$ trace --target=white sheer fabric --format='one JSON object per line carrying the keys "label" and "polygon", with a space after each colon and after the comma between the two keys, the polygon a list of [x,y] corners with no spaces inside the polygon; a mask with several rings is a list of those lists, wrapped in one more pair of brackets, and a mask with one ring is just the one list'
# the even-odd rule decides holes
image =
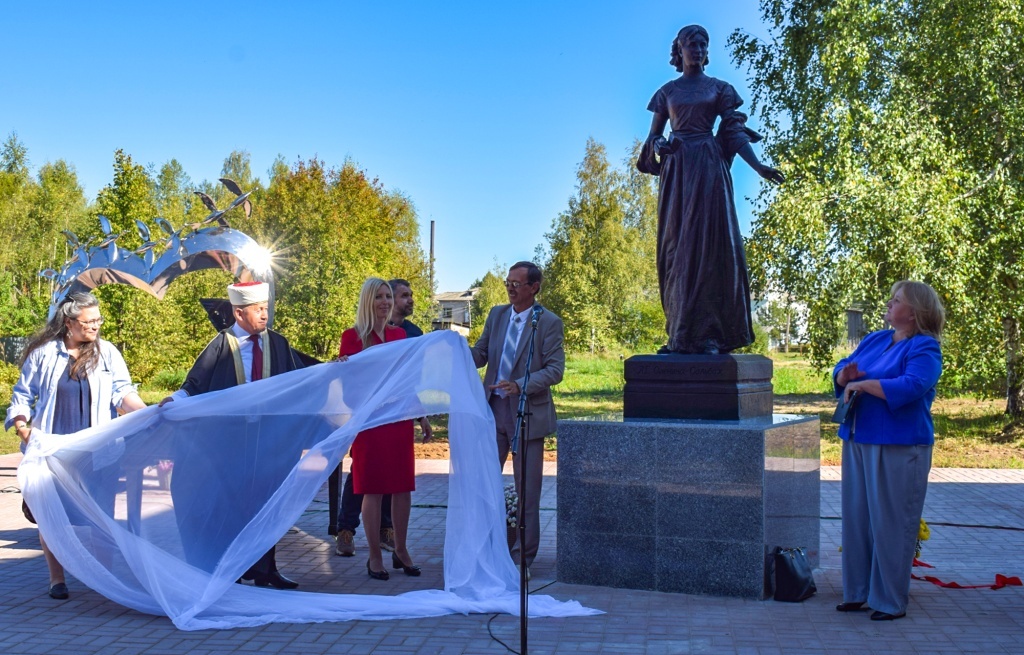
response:
{"label": "white sheer fabric", "polygon": [[[465,340],[453,332],[445,331],[369,349],[343,363],[329,363],[225,390],[138,411],[104,426],[65,436],[34,433],[18,473],[23,492],[47,542],[63,565],[84,583],[114,601],[143,612],[168,615],[180,629],[232,628],[270,623],[431,617],[450,613],[495,612],[518,614],[518,574],[507,553],[503,497],[492,418]],[[235,580],[286,533],[307,507],[360,430],[398,420],[448,413],[451,456],[444,569],[445,589],[417,591],[396,596],[342,595],[278,591],[234,584]],[[530,596],[530,616],[571,616],[599,613],[573,602],[560,602],[548,596]],[[173,461],[170,490],[142,478],[142,468]]]}

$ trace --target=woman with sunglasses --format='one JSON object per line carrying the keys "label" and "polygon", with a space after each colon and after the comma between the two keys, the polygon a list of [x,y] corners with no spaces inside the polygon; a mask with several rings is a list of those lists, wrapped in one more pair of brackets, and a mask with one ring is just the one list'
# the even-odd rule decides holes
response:
{"label": "woman with sunglasses", "polygon": [[[20,377],[14,388],[5,423],[5,429],[15,428],[24,450],[33,430],[51,434],[69,434],[110,421],[118,415],[146,407],[132,384],[126,364],[120,353],[111,343],[99,338],[100,327],[103,322],[96,297],[89,293],[71,293],[58,307],[46,326],[31,338],[22,356]],[[56,559],[40,534],[40,543],[48,566],[50,579],[49,594],[54,599],[66,599],[68,594],[63,567]],[[112,516],[116,473],[112,473],[109,488],[96,493],[109,505],[104,508]],[[36,523],[28,506],[22,503],[27,520]]]}

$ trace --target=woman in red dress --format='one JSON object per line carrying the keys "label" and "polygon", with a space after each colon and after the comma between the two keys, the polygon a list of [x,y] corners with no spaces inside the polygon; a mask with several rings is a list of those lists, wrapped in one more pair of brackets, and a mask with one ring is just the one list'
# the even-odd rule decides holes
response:
{"label": "woman in red dress", "polygon": [[[392,566],[412,576],[420,576],[420,568],[415,565],[405,546],[411,509],[411,493],[415,488],[414,428],[412,419],[369,429],[358,434],[351,448],[353,484],[353,492],[363,495],[362,512],[365,535],[378,535],[380,531],[382,497],[390,493],[394,532],[395,550],[392,554]],[[343,359],[360,352],[367,347],[406,338],[406,333],[403,329],[388,324],[394,303],[392,290],[385,280],[370,277],[366,280],[360,293],[355,327],[347,330],[342,335],[339,355]],[[379,540],[368,537],[369,557],[367,568],[369,577],[387,581],[389,575],[384,565]]]}

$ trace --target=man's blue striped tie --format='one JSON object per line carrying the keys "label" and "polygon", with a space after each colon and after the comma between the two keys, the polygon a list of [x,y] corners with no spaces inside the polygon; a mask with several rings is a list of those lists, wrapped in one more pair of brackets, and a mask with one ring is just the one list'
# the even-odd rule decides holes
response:
{"label": "man's blue striped tie", "polygon": [[[509,326],[506,334],[506,338],[503,349],[496,382],[509,379],[512,369],[518,342],[518,338],[519,334],[518,325],[520,321],[520,316],[516,315]],[[500,397],[506,397],[507,393],[500,389],[496,390]]]}

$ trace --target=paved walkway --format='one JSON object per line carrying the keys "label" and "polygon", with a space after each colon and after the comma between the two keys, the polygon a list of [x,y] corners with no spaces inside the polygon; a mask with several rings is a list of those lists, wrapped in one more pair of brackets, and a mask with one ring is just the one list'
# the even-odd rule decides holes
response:
{"label": "paved walkway", "polygon": [[[839,614],[832,608],[840,600],[839,513],[839,470],[822,469],[821,568],[815,572],[819,593],[805,603],[791,604],[568,585],[555,582],[555,464],[545,468],[541,550],[533,569],[532,589],[604,610],[607,614],[583,618],[530,620],[529,646],[532,653],[687,653],[772,655],[776,653],[846,655],[877,654],[1024,653],[1024,587],[996,590],[949,590],[914,581],[908,617],[897,622],[870,622],[865,614]],[[35,529],[22,518],[15,469],[20,456],[0,456],[0,647],[4,654],[38,653],[184,655],[235,653],[280,653],[496,654],[519,648],[519,618],[506,615],[473,615],[402,621],[275,625],[227,631],[178,632],[166,618],[144,615],[118,606],[70,578],[71,599],[60,603],[46,596],[46,572]],[[924,513],[933,530],[921,558],[936,567],[927,573],[964,584],[992,583],[996,573],[1024,577],[1024,471],[935,469]],[[302,590],[342,593],[395,593],[424,588],[440,588],[448,462],[418,461],[411,534],[412,550],[425,572],[419,579],[396,575],[385,583],[366,577],[362,548],[355,558],[337,558],[327,534],[326,495],[323,491],[277,548],[282,571],[302,584]]]}

